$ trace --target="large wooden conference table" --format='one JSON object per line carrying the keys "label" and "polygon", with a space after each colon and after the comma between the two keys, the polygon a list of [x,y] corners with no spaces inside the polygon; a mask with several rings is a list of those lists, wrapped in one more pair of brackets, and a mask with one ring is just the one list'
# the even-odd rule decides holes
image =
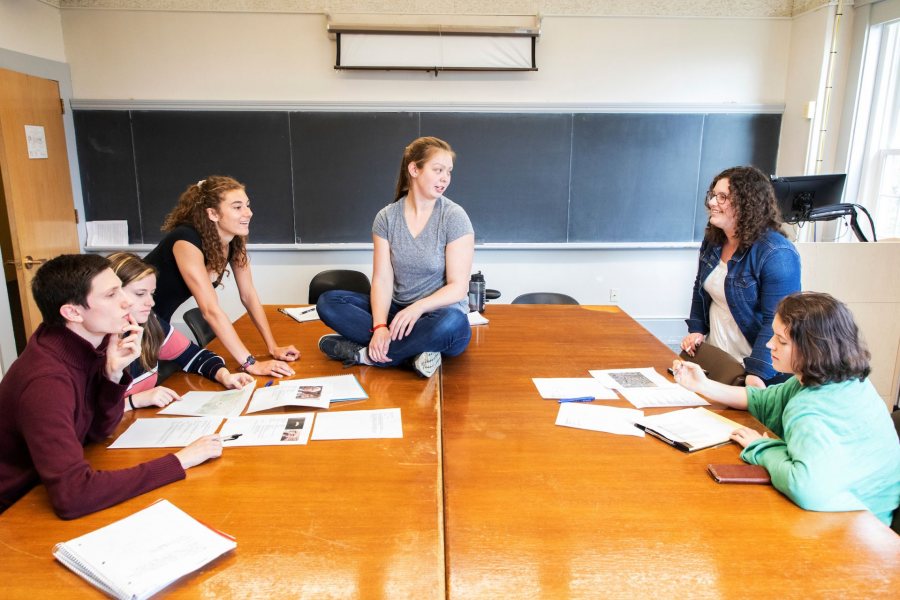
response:
{"label": "large wooden conference table", "polygon": [[[51,558],[52,544],[80,535],[165,498],[199,519],[237,537],[238,549],[168,588],[161,595],[176,598],[634,598],[677,594],[688,598],[817,597],[854,598],[896,597],[900,584],[900,538],[869,513],[819,513],[802,511],[770,486],[717,485],[705,474],[706,463],[738,463],[739,447],[730,445],[686,455],[652,438],[620,436],[554,426],[558,403],[539,398],[530,378],[587,376],[588,369],[651,366],[664,373],[674,354],[623,312],[611,307],[489,305],[489,325],[474,328],[471,347],[461,356],[446,361],[439,375],[424,381],[408,371],[343,366],[322,356],[316,349],[317,338],[328,331],[320,322],[299,324],[269,308],[269,318],[278,340],[295,344],[304,356],[294,365],[299,377],[355,373],[371,398],[333,407],[331,411],[401,407],[403,440],[313,441],[303,447],[228,448],[222,458],[188,471],[188,479],[72,522],[55,518],[40,485],[0,517],[0,598],[98,598],[99,594]],[[98,468],[121,468],[160,454],[165,450],[110,450],[98,444],[85,452]],[[215,389],[211,383],[179,374],[167,382],[177,390]],[[265,352],[246,315],[236,325],[255,353]],[[739,423],[756,424],[747,413],[713,407]],[[624,400],[603,403],[626,407]],[[120,431],[135,417],[128,414]],[[147,408],[136,416],[153,416]]]}

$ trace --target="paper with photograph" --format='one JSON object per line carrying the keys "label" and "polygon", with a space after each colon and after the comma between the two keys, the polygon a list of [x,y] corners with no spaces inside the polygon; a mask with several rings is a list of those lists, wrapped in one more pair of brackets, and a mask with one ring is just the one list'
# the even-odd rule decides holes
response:
{"label": "paper with photograph", "polygon": [[107,448],[111,449],[132,448],[147,448],[184,447],[201,437],[215,433],[222,421],[220,417],[177,417],[173,418],[155,418],[137,419]]}
{"label": "paper with photograph", "polygon": [[635,422],[643,417],[643,412],[638,410],[597,405],[592,405],[569,403],[562,403],[555,424],[561,426],[639,437],[644,437],[644,432],[635,427]]}
{"label": "paper with photograph", "polygon": [[193,391],[185,393],[180,400],[171,403],[156,414],[164,415],[232,417],[240,415],[250,398],[256,384],[255,380],[242,389],[219,391]]}
{"label": "paper with photograph", "polygon": [[[308,441],[315,413],[297,413],[295,414],[286,414],[255,416],[244,416],[227,419],[220,432],[225,447],[242,446],[305,445]],[[236,435],[236,439],[228,439]]]}
{"label": "paper with photograph", "polygon": [[330,440],[384,438],[403,438],[400,407],[389,409],[348,411],[325,413],[318,413],[314,430],[312,436],[312,440]]}
{"label": "paper with photograph", "polygon": [[532,378],[542,398],[547,399],[579,398],[590,397],[600,400],[617,400],[618,397],[615,392],[606,387],[598,380],[592,377],[585,377],[581,378]]}
{"label": "paper with photograph", "polygon": [[362,387],[354,374],[346,374],[348,375],[328,376],[289,380],[280,382],[279,387],[320,386],[327,387],[329,395],[329,399],[331,403],[353,400],[359,400],[368,399],[368,395]]}
{"label": "paper with photograph", "polygon": [[321,385],[305,385],[293,386],[279,385],[260,388],[255,391],[246,412],[251,413],[287,406],[297,406],[317,408],[330,408],[330,387]]}
{"label": "paper with photograph", "polygon": [[608,369],[589,371],[590,375],[596,378],[605,386],[611,389],[620,390],[635,388],[651,388],[672,387],[677,385],[658,373],[653,367],[640,368]]}

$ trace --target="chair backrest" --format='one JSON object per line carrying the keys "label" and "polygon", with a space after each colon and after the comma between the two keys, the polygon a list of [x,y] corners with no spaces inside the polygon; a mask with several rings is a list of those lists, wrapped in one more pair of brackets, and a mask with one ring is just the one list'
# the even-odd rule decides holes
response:
{"label": "chair backrest", "polygon": [[203,316],[199,308],[194,308],[185,312],[183,316],[185,322],[194,336],[198,345],[204,347],[217,337]]}
{"label": "chair backrest", "polygon": [[344,290],[367,294],[371,291],[370,281],[366,275],[358,271],[352,270],[327,270],[319,273],[310,281],[309,288],[308,300],[310,304],[316,304],[319,296],[326,291],[335,290]]}
{"label": "chair backrest", "polygon": [[572,297],[565,294],[552,292],[538,292],[536,293],[528,293],[520,295],[513,300],[511,304],[556,304],[577,305],[580,303]]}

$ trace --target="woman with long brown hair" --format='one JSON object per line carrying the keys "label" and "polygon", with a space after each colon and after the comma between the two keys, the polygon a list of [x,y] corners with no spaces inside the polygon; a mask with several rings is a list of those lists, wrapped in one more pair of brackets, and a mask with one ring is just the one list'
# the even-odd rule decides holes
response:
{"label": "woman with long brown hair", "polygon": [[317,306],[321,319],[340,334],[324,336],[318,346],[328,356],[348,364],[368,364],[385,367],[409,364],[422,376],[430,377],[441,364],[442,356],[456,356],[464,351],[471,337],[467,302],[468,282],[474,254],[474,229],[463,208],[443,195],[450,183],[455,155],[447,142],[434,137],[422,137],[413,141],[404,149],[394,201],[378,213],[373,224],[374,257],[371,296],[347,291],[329,291],[320,296]]}
{"label": "woman with long brown hair", "polygon": [[[188,187],[180,197],[177,206],[166,218],[162,229],[168,234],[144,259],[159,271],[156,313],[167,322],[184,301],[193,296],[204,318],[243,371],[251,374],[279,377],[294,375],[294,371],[285,361],[297,360],[300,354],[293,345],[279,346],[275,341],[252,279],[246,245],[252,213],[249,199],[243,185],[231,177],[210,176]],[[240,339],[227,315],[219,304],[215,288],[220,285],[229,269],[237,285],[242,303],[263,339],[273,360],[257,361]]]}
{"label": "woman with long brown hair", "polygon": [[728,168],[714,177],[704,200],[709,217],[704,240],[700,249],[698,272],[694,284],[690,316],[687,322],[689,334],[682,339],[681,349],[692,357],[701,344],[708,344],[723,351],[744,368],[746,385],[760,387],[784,380],[774,369],[766,342],[771,337],[775,306],[784,296],[800,290],[800,261],[798,252],[781,231],[782,221],[769,177],[753,166]]}

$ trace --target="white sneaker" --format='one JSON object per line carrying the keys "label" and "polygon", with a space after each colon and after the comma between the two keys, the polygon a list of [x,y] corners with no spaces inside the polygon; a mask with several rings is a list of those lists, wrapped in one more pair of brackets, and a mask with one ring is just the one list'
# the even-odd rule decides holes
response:
{"label": "white sneaker", "polygon": [[441,354],[438,352],[423,352],[416,356],[413,362],[413,366],[417,373],[423,377],[427,378],[431,377],[434,373],[441,365]]}

